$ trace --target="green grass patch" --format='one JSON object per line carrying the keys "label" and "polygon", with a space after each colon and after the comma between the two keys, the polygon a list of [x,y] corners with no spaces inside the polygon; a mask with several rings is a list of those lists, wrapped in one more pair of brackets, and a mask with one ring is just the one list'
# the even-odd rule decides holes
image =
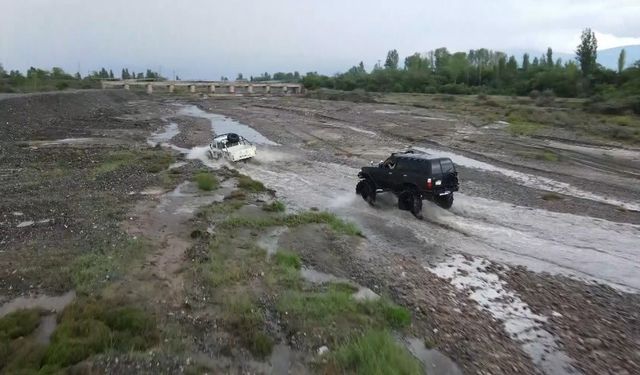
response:
{"label": "green grass patch", "polygon": [[277,264],[284,267],[292,268],[298,270],[302,267],[302,263],[298,255],[293,253],[283,251],[279,251],[274,254],[274,259]]}
{"label": "green grass patch", "polygon": [[241,227],[259,229],[275,226],[283,226],[294,227],[307,224],[326,224],[337,233],[356,236],[362,236],[360,229],[352,222],[345,221],[334,214],[325,211],[321,212],[308,211],[302,213],[283,216],[271,217],[232,217],[221,223],[221,227],[228,229],[241,228]]}
{"label": "green grass patch", "polygon": [[168,168],[173,161],[173,155],[167,151],[152,149],[150,150],[138,150],[132,151],[128,150],[116,151],[109,153],[106,158],[94,171],[95,175],[101,175],[116,171],[121,168],[129,166],[139,168],[150,173],[157,173]]}
{"label": "green grass patch", "polygon": [[237,178],[238,182],[238,187],[245,190],[252,192],[263,192],[267,190],[263,183],[259,181],[255,180],[248,176],[240,174]]}
{"label": "green grass patch", "polygon": [[127,267],[131,264],[131,261],[137,259],[148,250],[150,244],[139,238],[137,239],[130,239],[118,244],[114,247],[106,245],[102,248],[86,254],[81,255],[74,260],[71,266],[71,278],[77,292],[83,294],[92,294],[111,281],[115,280],[122,276]]}
{"label": "green grass patch", "polygon": [[[144,311],[125,302],[113,300],[80,299],[68,306],[58,319],[58,325],[52,335],[50,345],[37,344],[32,338],[15,337],[31,334],[39,324],[40,312],[36,310],[25,310],[10,314],[0,320],[0,372],[5,373],[45,374],[54,373],[62,373],[64,369],[97,354],[109,351],[127,352],[144,350],[157,344],[159,335],[154,318]],[[6,326],[12,329],[5,330]]]}
{"label": "green grass patch", "polygon": [[36,309],[26,309],[22,310],[19,310],[0,318],[0,337],[5,337],[9,339],[14,339],[19,337],[28,335],[34,331],[38,327],[40,319],[40,311]]}
{"label": "green grass patch", "polygon": [[241,245],[245,248],[236,248],[230,245],[230,240],[224,238],[224,235],[218,235],[209,245],[210,249],[208,262],[201,266],[203,274],[210,285],[215,288],[237,284],[246,285],[256,272],[256,268],[266,263],[266,255],[265,251],[254,244]]}
{"label": "green grass patch", "polygon": [[210,191],[217,188],[219,185],[219,180],[212,174],[209,172],[203,171],[196,174],[195,178],[198,188],[205,191]]}
{"label": "green grass patch", "polygon": [[280,201],[276,200],[275,200],[269,204],[263,206],[262,208],[264,211],[273,212],[284,212],[286,208],[284,203]]}
{"label": "green grass patch", "polygon": [[550,192],[542,195],[542,199],[546,201],[552,201],[563,200],[563,197],[555,193],[551,192]]}
{"label": "green grass patch", "polygon": [[286,316],[287,323],[292,331],[302,331],[330,338],[336,343],[344,339],[354,330],[365,328],[385,329],[392,328],[403,328],[409,325],[411,321],[411,316],[409,311],[385,298],[369,301],[358,301],[353,298],[353,289],[345,288],[344,284],[328,284],[325,290],[317,291],[300,291],[290,290],[283,293],[277,304],[277,309],[282,316]]}
{"label": "green grass patch", "polygon": [[542,129],[543,125],[537,123],[529,122],[511,122],[511,120],[507,130],[513,135],[520,135],[529,136],[535,134]]}
{"label": "green grass patch", "polygon": [[421,364],[404,348],[398,343],[388,331],[373,330],[367,331],[364,335],[352,339],[337,348],[335,352],[330,355],[326,366],[329,373],[345,373],[375,375],[390,374],[414,375],[425,374]]}
{"label": "green grass patch", "polygon": [[269,336],[264,332],[264,314],[261,308],[246,294],[234,295],[224,304],[225,310],[223,315],[225,326],[234,337],[256,357],[263,358],[271,353],[273,346],[273,342]]}

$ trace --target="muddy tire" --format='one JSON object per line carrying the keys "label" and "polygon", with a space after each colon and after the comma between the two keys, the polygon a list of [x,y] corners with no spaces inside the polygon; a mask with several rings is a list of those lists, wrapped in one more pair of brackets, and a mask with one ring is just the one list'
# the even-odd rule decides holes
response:
{"label": "muddy tire", "polygon": [[413,189],[409,189],[402,192],[398,197],[398,208],[401,210],[409,210],[417,219],[422,219],[422,213],[421,215],[422,207],[422,198],[418,192]]}
{"label": "muddy tire", "polygon": [[447,209],[451,208],[453,203],[454,198],[453,197],[453,193],[452,193],[445,196],[439,196],[435,198],[434,202],[439,206],[442,208]]}
{"label": "muddy tire", "polygon": [[374,185],[369,180],[365,179],[359,182],[356,187],[356,194],[362,195],[362,197],[368,204],[373,205],[375,201],[376,197],[376,193]]}

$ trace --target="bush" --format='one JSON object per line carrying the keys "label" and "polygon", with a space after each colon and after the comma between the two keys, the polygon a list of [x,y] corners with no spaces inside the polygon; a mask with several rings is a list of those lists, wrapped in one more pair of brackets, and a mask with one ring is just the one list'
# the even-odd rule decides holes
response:
{"label": "bush", "polygon": [[539,98],[541,94],[539,90],[532,90],[531,92],[530,90],[529,96],[530,98],[535,100],[535,99]]}
{"label": "bush", "polygon": [[0,319],[0,337],[6,337],[9,339],[13,339],[30,334],[32,332],[38,327],[40,319],[40,314],[38,310],[31,309],[29,310],[19,310],[9,314]]}
{"label": "bush", "polygon": [[263,206],[263,210],[265,211],[272,212],[284,212],[286,208],[284,203],[280,201],[276,200],[271,203]]}
{"label": "bush", "polygon": [[335,352],[331,354],[328,364],[329,368],[334,368],[326,372],[364,374],[423,374],[424,372],[420,363],[404,348],[400,346],[391,334],[387,331],[368,331],[363,336],[353,339],[337,348]]}
{"label": "bush", "polygon": [[554,104],[555,100],[555,95],[553,91],[554,90],[547,89],[542,92],[542,94],[537,98],[536,99],[536,106],[544,107],[545,106],[550,106]]}
{"label": "bush", "polygon": [[64,90],[68,88],[69,86],[70,85],[66,82],[58,82],[55,86],[57,90]]}
{"label": "bush", "polygon": [[205,191],[211,191],[219,186],[219,182],[217,178],[209,172],[198,172],[195,177],[198,188]]}
{"label": "bush", "polygon": [[264,185],[261,181],[254,180],[250,177],[245,175],[239,175],[238,178],[238,186],[239,188],[253,192],[262,192],[267,190]]}

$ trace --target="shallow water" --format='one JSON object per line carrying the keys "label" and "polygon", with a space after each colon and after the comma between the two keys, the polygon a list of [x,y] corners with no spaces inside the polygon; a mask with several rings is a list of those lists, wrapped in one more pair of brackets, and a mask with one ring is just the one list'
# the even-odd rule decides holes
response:
{"label": "shallow water", "polygon": [[569,358],[559,346],[557,337],[545,329],[544,324],[548,317],[534,313],[525,302],[520,299],[515,293],[506,288],[506,283],[500,279],[498,274],[487,271],[488,262],[481,258],[475,257],[470,260],[461,255],[454,255],[447,261],[439,264],[435,267],[426,269],[441,278],[449,280],[457,289],[467,291],[470,299],[476,301],[479,309],[489,312],[497,320],[503,322],[504,329],[513,339],[520,343],[523,349],[532,359],[534,363],[547,374],[571,374],[575,371]]}
{"label": "shallow water", "polygon": [[611,197],[604,196],[586,191],[571,185],[571,184],[554,180],[550,178],[525,173],[505,168],[500,167],[451,152],[429,148],[419,147],[412,147],[415,149],[426,153],[430,155],[450,158],[455,164],[466,167],[485,171],[498,173],[510,178],[519,184],[528,187],[567,195],[622,207],[628,210],[636,211],[640,211],[640,204],[622,201]]}
{"label": "shallow water", "polygon": [[227,133],[236,133],[253,143],[268,145],[277,145],[277,143],[273,142],[263,135],[254,129],[237,121],[222,115],[207,112],[194,105],[184,105],[179,109],[178,114],[188,116],[208,119],[211,123],[212,131],[217,135]]}
{"label": "shallow water", "polygon": [[427,349],[422,339],[416,338],[405,338],[404,341],[408,349],[414,357],[415,357],[424,365],[426,374],[431,375],[462,375],[463,373],[456,363],[436,349]]}
{"label": "shallow water", "polygon": [[58,296],[41,295],[33,296],[20,296],[0,305],[0,318],[8,314],[21,309],[28,309],[39,308],[44,310],[55,311],[57,312],[63,310],[67,305],[73,301],[76,295],[74,290]]}

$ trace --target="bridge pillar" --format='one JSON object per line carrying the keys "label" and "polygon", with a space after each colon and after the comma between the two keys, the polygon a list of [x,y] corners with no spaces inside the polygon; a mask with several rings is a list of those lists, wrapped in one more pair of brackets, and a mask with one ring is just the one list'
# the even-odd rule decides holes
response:
{"label": "bridge pillar", "polygon": [[170,93],[174,93],[175,89],[175,85],[174,84],[170,84],[168,87],[169,94]]}
{"label": "bridge pillar", "polygon": [[124,89],[126,90],[130,90],[130,88],[129,84],[124,84]]}
{"label": "bridge pillar", "polygon": [[209,93],[214,94],[215,92],[215,84],[210,84],[209,87]]}
{"label": "bridge pillar", "polygon": [[269,85],[265,85],[265,93],[269,94],[271,91],[271,86]]}
{"label": "bridge pillar", "polygon": [[230,94],[234,94],[235,92],[235,86],[233,85],[229,85],[228,87],[228,91]]}
{"label": "bridge pillar", "polygon": [[254,90],[253,89],[253,84],[252,86],[251,84],[247,86],[247,90],[249,94],[253,94]]}
{"label": "bridge pillar", "polygon": [[146,88],[146,92],[149,94],[152,94],[153,92],[153,88],[152,84],[147,84]]}
{"label": "bridge pillar", "polygon": [[288,86],[285,85],[283,88],[283,92],[286,96],[288,93]]}
{"label": "bridge pillar", "polygon": [[189,85],[189,89],[190,93],[195,93],[196,91],[196,86],[194,85]]}

